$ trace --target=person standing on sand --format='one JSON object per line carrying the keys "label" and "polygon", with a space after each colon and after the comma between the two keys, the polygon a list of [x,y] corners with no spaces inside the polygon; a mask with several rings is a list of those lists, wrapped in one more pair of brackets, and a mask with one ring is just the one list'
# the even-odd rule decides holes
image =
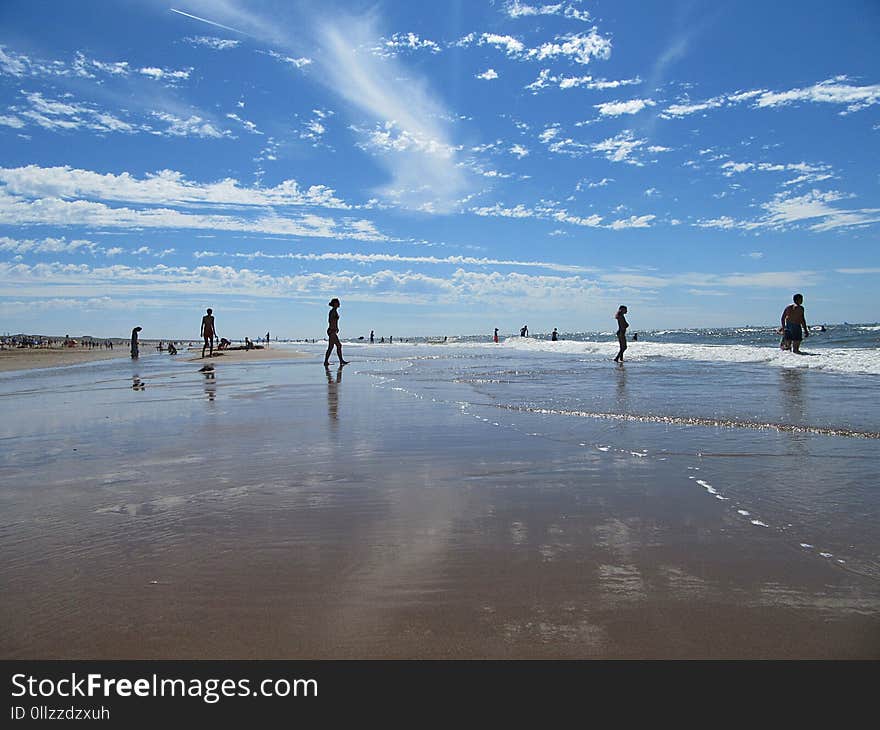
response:
{"label": "person standing on sand", "polygon": [[557,328],[554,328],[552,333],[551,334],[551,341],[558,341],[558,333]]}
{"label": "person standing on sand", "polygon": [[527,325],[525,325],[521,328],[521,332],[520,336],[523,337],[527,337],[528,335],[528,329]]}
{"label": "person standing on sand", "polygon": [[267,331],[266,336],[266,349],[268,349],[270,337],[270,333],[271,332]]}
{"label": "person standing on sand", "polygon": [[370,335],[370,343],[373,344],[374,342],[374,332],[375,331],[371,330]]}
{"label": "person standing on sand", "polygon": [[618,328],[617,335],[620,349],[613,361],[622,363],[624,352],[627,348],[626,331],[629,325],[625,316],[628,311],[626,305],[621,305],[615,315],[618,323]]}
{"label": "person standing on sand", "polygon": [[494,343],[498,343],[499,342],[499,338],[498,331],[499,333],[499,328],[494,328],[494,334],[493,339]]}
{"label": "person standing on sand", "polygon": [[205,357],[205,349],[209,347],[209,356],[213,356],[213,346],[216,335],[215,324],[211,308],[207,308],[207,314],[202,318],[201,329],[201,335],[203,339],[202,359]]}
{"label": "person standing on sand", "polygon": [[138,359],[139,353],[138,333],[142,331],[142,327],[138,326],[133,329],[131,335],[131,359]]}
{"label": "person standing on sand", "polygon": [[328,347],[325,355],[324,362],[325,367],[329,365],[329,358],[334,347],[336,348],[340,366],[348,363],[343,359],[342,346],[338,336],[339,328],[338,324],[339,316],[338,309],[341,305],[338,298],[333,298],[328,304],[331,308],[328,317],[328,327],[327,331],[328,339]]}
{"label": "person standing on sand", "polygon": [[795,354],[800,354],[800,345],[803,338],[808,337],[810,333],[805,318],[805,310],[802,305],[803,295],[799,293],[793,296],[793,304],[788,305],[783,311],[781,319],[783,338],[781,346],[784,350],[791,349]]}

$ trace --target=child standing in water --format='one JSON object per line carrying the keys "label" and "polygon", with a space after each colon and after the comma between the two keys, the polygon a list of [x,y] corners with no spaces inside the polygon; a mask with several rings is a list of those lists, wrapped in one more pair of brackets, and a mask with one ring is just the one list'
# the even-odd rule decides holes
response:
{"label": "child standing in water", "polygon": [[328,337],[328,347],[325,355],[324,364],[325,366],[329,365],[329,358],[334,347],[336,348],[340,366],[348,363],[343,359],[342,346],[338,336],[339,327],[338,324],[339,316],[338,309],[341,305],[338,298],[333,298],[328,304],[331,308],[328,317],[328,327],[327,331]]}
{"label": "child standing in water", "polygon": [[626,331],[629,325],[625,316],[628,311],[627,306],[621,305],[615,315],[618,325],[617,335],[620,348],[618,354],[613,360],[622,364],[624,352],[627,348]]}

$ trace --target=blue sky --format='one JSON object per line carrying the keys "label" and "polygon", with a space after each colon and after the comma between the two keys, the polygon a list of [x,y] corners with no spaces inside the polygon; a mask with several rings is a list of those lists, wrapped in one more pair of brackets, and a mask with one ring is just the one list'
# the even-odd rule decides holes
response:
{"label": "blue sky", "polygon": [[878,321],[880,201],[880,64],[877,52],[880,6],[873,1],[712,3],[642,0],[535,2],[496,0],[373,3],[216,0],[47,2],[43,0],[3,0],[0,20],[0,330],[121,336],[139,323],[147,336],[194,337],[204,308],[214,307],[220,333],[237,338],[270,330],[280,336],[321,336],[330,297],[342,298],[342,334],[433,335],[517,330],[525,322],[533,332],[608,329],[618,304],[627,303],[634,328],[772,323],[795,291],[803,291],[811,321]]}

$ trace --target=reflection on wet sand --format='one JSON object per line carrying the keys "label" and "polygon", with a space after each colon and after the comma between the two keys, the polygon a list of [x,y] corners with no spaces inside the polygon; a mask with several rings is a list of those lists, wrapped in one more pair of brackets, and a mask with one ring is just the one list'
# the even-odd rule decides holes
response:
{"label": "reflection on wet sand", "polygon": [[214,403],[216,396],[216,384],[214,367],[210,365],[206,365],[199,370],[204,376],[204,392],[209,402]]}
{"label": "reflection on wet sand", "polygon": [[782,405],[784,416],[784,422],[792,424],[799,424],[808,422],[807,400],[804,395],[804,378],[806,374],[803,370],[796,368],[780,369],[780,383],[779,394],[782,400]]}
{"label": "reflection on wet sand", "polygon": [[[0,657],[187,658],[479,658],[872,656],[878,651],[880,595],[876,581],[790,548],[791,536],[730,518],[735,512],[688,481],[681,460],[574,449],[564,435],[536,440],[534,428],[505,427],[508,421],[547,417],[519,414],[490,423],[392,388],[374,387],[368,376],[352,371],[346,379],[346,449],[315,423],[338,424],[342,373],[308,364],[251,371],[223,368],[224,401],[235,402],[235,417],[220,419],[211,407],[215,373],[164,381],[153,371],[144,395],[119,387],[96,398],[81,381],[82,400],[59,406],[62,419],[88,402],[98,415],[81,421],[50,460],[43,459],[45,444],[58,442],[58,426],[35,409],[24,438],[11,433],[0,458],[4,521],[0,534],[0,586],[15,586],[0,604]],[[575,437],[585,443],[612,438],[601,421],[584,420]],[[625,434],[631,449],[659,427],[634,422]],[[712,474],[718,487],[740,480],[745,463]],[[124,410],[137,398],[137,419],[106,424],[101,416]],[[212,428],[223,448],[205,450],[205,430]],[[626,408],[625,374],[619,373],[617,398]],[[169,410],[167,395],[185,393]],[[779,493],[771,483],[761,493]]]}
{"label": "reflection on wet sand", "polygon": [[621,362],[615,370],[616,380],[615,379],[616,389],[616,405],[619,413],[629,413],[629,406],[627,386],[627,371]]}
{"label": "reflection on wet sand", "polygon": [[336,370],[335,379],[328,365],[324,367],[328,386],[327,391],[328,413],[331,422],[335,425],[338,421],[339,393],[337,386],[342,382],[343,365],[340,365]]}

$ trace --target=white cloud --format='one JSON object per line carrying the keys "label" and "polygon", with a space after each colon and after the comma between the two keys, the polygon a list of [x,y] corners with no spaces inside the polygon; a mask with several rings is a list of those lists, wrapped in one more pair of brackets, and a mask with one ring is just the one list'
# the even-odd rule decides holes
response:
{"label": "white cloud", "polygon": [[649,215],[637,216],[633,215],[626,219],[617,220],[611,223],[608,227],[614,230],[620,230],[630,228],[646,228],[651,227],[651,222],[657,217],[654,215]]}
{"label": "white cloud", "polygon": [[186,37],[184,40],[195,46],[200,46],[219,51],[233,49],[240,45],[240,41],[235,40],[223,39],[217,37],[207,36]]}
{"label": "white cloud", "polygon": [[4,187],[0,192],[0,224],[19,226],[31,225],[84,226],[103,228],[128,228],[214,230],[267,233],[280,235],[328,238],[343,238],[372,241],[388,239],[376,230],[372,222],[364,220],[347,220],[340,223],[332,219],[311,214],[302,214],[296,217],[283,217],[269,209],[247,217],[216,214],[192,214],[164,207],[139,209],[127,207],[111,207],[103,203],[84,200],[69,201],[56,198],[38,198],[30,200],[12,194]]}
{"label": "white cloud", "polygon": [[273,187],[241,187],[237,180],[229,178],[211,183],[197,183],[190,181],[180,172],[166,169],[140,179],[124,172],[118,175],[110,173],[104,174],[67,167],[43,168],[31,165],[19,168],[0,168],[0,179],[11,193],[33,197],[85,198],[146,204],[165,205],[263,206],[272,207],[299,206],[317,206],[336,209],[349,209],[353,207],[337,197],[334,190],[323,185],[314,185],[304,188],[295,180],[288,179]]}
{"label": "white cloud", "polygon": [[626,101],[608,102],[596,105],[594,105],[602,116],[618,116],[626,114],[630,115],[635,114],[648,107],[655,106],[656,102],[649,99],[633,99]]}
{"label": "white cloud", "polygon": [[478,36],[471,32],[452,45],[461,47],[472,45],[484,46],[489,45],[504,51],[508,57],[520,60],[544,60],[564,57],[575,63],[585,65],[595,58],[606,60],[610,58],[612,45],[610,40],[600,35],[595,27],[587,33],[572,33],[556,36],[553,41],[544,43],[534,48],[529,48],[520,40],[512,36],[493,33],[483,33]]}
{"label": "white cloud", "polygon": [[454,255],[445,257],[423,256],[410,256],[383,253],[371,254],[350,252],[336,253],[291,253],[273,254],[260,251],[227,253],[212,251],[201,251],[194,254],[197,259],[205,258],[228,257],[248,259],[275,259],[319,262],[326,261],[344,261],[362,264],[381,263],[391,263],[435,265],[474,265],[483,267],[496,265],[529,268],[540,268],[568,272],[590,272],[596,270],[591,267],[550,262],[484,258]]}
{"label": "white cloud", "polygon": [[787,91],[777,92],[765,91],[758,96],[755,102],[755,107],[761,108],[782,106],[800,102],[825,103],[846,105],[846,109],[841,114],[853,113],[873,105],[880,103],[880,84],[865,86],[856,86],[846,83],[846,77],[837,77],[807,87],[792,89]]}
{"label": "white cloud", "polygon": [[232,136],[230,131],[218,128],[215,124],[197,115],[192,115],[185,119],[166,112],[153,112],[152,116],[164,122],[168,125],[164,130],[151,132],[155,134],[164,134],[179,137],[188,137],[219,138]]}
{"label": "white cloud", "polygon": [[668,148],[656,145],[648,145],[646,139],[637,139],[631,130],[627,130],[615,136],[589,146],[592,151],[603,154],[607,159],[613,162],[622,162],[639,166],[643,165],[640,156],[645,151],[654,154],[670,150]]}
{"label": "white cloud", "polygon": [[226,117],[238,122],[240,124],[249,132],[256,135],[263,135],[254,122],[247,120],[234,113],[227,113]]}
{"label": "white cloud", "polygon": [[525,51],[525,46],[521,41],[511,36],[488,33],[483,33],[479,38],[478,45],[491,45],[504,50],[508,56],[517,56],[521,54]]}
{"label": "white cloud", "polygon": [[790,190],[775,195],[772,200],[760,206],[767,212],[764,216],[756,220],[737,220],[725,215],[719,218],[699,221],[695,224],[699,227],[731,230],[784,229],[804,224],[810,231],[821,232],[841,228],[866,226],[880,222],[880,208],[843,209],[830,204],[852,197],[839,192],[814,190],[798,196],[792,196]]}
{"label": "white cloud", "polygon": [[313,63],[313,59],[306,57],[292,57],[284,55],[274,51],[259,51],[259,52],[269,56],[285,64],[291,65],[298,69],[305,68]]}
{"label": "white cloud", "polygon": [[497,72],[494,69],[490,68],[481,74],[477,74],[476,78],[484,80],[490,80],[497,79],[499,76]]}
{"label": "white cloud", "polygon": [[550,201],[542,201],[541,203],[530,208],[520,204],[510,208],[498,203],[491,206],[475,207],[470,209],[470,212],[483,217],[526,218],[532,218],[552,221],[585,227],[597,228],[602,226],[602,217],[596,214],[584,217],[572,214]]}
{"label": "white cloud", "polygon": [[529,154],[529,150],[523,146],[519,144],[514,144],[509,150],[510,153],[516,156],[521,159]]}
{"label": "white cloud", "polygon": [[156,67],[144,67],[137,70],[139,73],[155,80],[163,80],[171,82],[176,82],[188,79],[193,69],[174,70],[164,69]]}
{"label": "white cloud", "polygon": [[569,34],[556,37],[553,42],[545,43],[537,48],[531,49],[526,53],[526,58],[541,60],[563,56],[578,64],[587,64],[595,57],[606,61],[611,55],[611,41],[599,35],[595,27],[588,34],[581,33]]}
{"label": "white cloud", "polygon": [[384,39],[376,46],[372,50],[376,55],[384,57],[392,57],[397,55],[403,51],[408,51],[427,50],[435,54],[440,52],[441,48],[436,42],[429,40],[420,38],[416,33],[409,32],[407,33],[396,33],[392,35],[390,39]]}
{"label": "white cloud", "polygon": [[592,90],[604,90],[642,83],[641,78],[615,80],[595,79],[589,75],[573,77],[560,76],[552,75],[549,69],[542,69],[534,82],[524,87],[536,93],[541,89],[555,86],[563,90],[582,87]]}
{"label": "white cloud", "polygon": [[577,183],[576,187],[576,191],[580,192],[584,189],[592,189],[606,186],[614,180],[610,178],[602,178],[601,180],[597,181],[582,180]]}
{"label": "white cloud", "polygon": [[13,115],[0,115],[0,125],[7,126],[18,129],[20,129],[26,126],[25,122],[19,118]]}
{"label": "white cloud", "polygon": [[561,135],[561,128],[557,123],[544,129],[539,136],[539,140],[546,145],[549,151],[556,154],[561,154],[576,157],[580,157],[589,152],[592,148],[591,144],[577,142],[571,138],[565,137]]}
{"label": "white cloud", "polygon": [[596,282],[581,276],[560,276],[457,270],[448,276],[433,276],[416,272],[398,272],[386,270],[365,274],[347,272],[288,275],[270,275],[259,271],[223,266],[138,266],[116,265],[99,267],[53,263],[35,265],[0,263],[0,285],[14,281],[19,296],[43,296],[49,290],[55,298],[81,295],[85,287],[92,289],[99,288],[104,296],[172,294],[189,295],[195,294],[234,295],[264,298],[311,299],[345,291],[347,300],[411,303],[441,303],[498,301],[527,302],[536,309],[555,308],[565,302],[601,294]]}
{"label": "white cloud", "polygon": [[50,253],[55,254],[62,253],[71,254],[86,251],[93,253],[101,248],[91,241],[79,239],[69,241],[64,238],[47,238],[40,240],[30,239],[22,240],[5,237],[0,237],[0,251],[16,254],[41,253]]}
{"label": "white cloud", "polygon": [[503,8],[509,17],[516,18],[531,17],[545,15],[558,15],[588,23],[591,19],[589,13],[585,10],[578,9],[574,3],[560,3],[552,5],[531,5],[515,0],[507,0]]}
{"label": "white cloud", "polygon": [[858,111],[880,103],[880,85],[857,86],[847,82],[845,75],[817,83],[810,86],[781,91],[770,91],[762,89],[736,92],[731,94],[717,96],[700,102],[691,102],[688,98],[666,108],[660,116],[664,118],[677,118],[717,108],[733,106],[751,100],[753,109],[782,107],[798,103],[820,103],[846,105],[846,108],[839,113],[843,115]]}

